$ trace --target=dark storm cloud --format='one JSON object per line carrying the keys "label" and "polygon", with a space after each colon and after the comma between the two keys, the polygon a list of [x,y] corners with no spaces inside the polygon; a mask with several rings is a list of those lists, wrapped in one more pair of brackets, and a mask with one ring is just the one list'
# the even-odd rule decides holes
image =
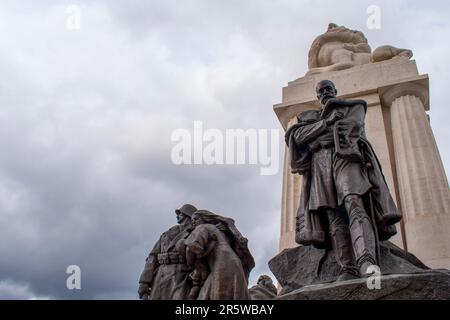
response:
{"label": "dark storm cloud", "polygon": [[[323,32],[331,21],[365,32],[373,48],[384,43],[413,48],[421,72],[429,72],[432,79],[432,122],[447,170],[450,157],[448,145],[442,141],[449,132],[444,119],[449,116],[444,90],[439,90],[450,68],[435,61],[446,61],[446,50],[441,40],[449,29],[446,16],[425,5],[417,13],[404,3],[379,2],[383,12],[383,30],[371,31],[366,28],[366,9],[370,1],[347,1],[336,8],[333,1],[121,1],[73,2],[81,7],[81,30],[73,31],[66,29],[66,5],[58,1],[40,2],[39,6],[23,1],[0,9],[0,124],[0,236],[0,298],[136,298],[137,281],[147,254],[160,234],[175,223],[174,209],[187,201],[204,208],[235,218],[238,227],[248,239],[257,264],[251,276],[251,283],[255,282],[259,274],[268,272],[267,262],[278,250],[281,191],[281,171],[275,176],[260,176],[259,166],[248,165],[176,166],[170,162],[171,134],[177,128],[192,130],[194,119],[203,121],[205,128],[249,128],[262,129],[281,128],[272,110],[272,104],[280,102],[281,87],[306,73],[307,51],[314,37]],[[66,290],[66,267],[73,264],[80,265],[82,274],[81,291]],[[413,28],[408,24],[411,19],[424,24]]]}

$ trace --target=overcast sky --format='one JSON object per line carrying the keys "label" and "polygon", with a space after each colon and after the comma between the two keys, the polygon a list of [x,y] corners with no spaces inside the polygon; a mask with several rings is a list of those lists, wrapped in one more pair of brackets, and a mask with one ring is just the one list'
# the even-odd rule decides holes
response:
{"label": "overcast sky", "polygon": [[[202,120],[205,128],[282,129],[271,107],[281,101],[281,87],[306,73],[309,46],[316,36],[326,31],[328,23],[333,22],[364,32],[372,48],[387,44],[412,49],[420,71],[430,75],[431,122],[446,170],[450,171],[449,108],[447,99],[449,64],[450,5],[449,1],[338,1],[246,1],[143,1],[66,1],[0,1],[0,216],[0,298],[124,298],[135,299],[138,279],[149,251],[161,233],[176,223],[174,209],[186,202],[235,218],[238,227],[247,238],[256,262],[251,278],[252,285],[261,273],[268,273],[267,261],[277,253],[280,223],[281,169],[277,175],[261,176],[259,165],[174,165],[170,160],[172,131],[179,128],[193,129],[193,120]],[[66,290],[66,268],[72,263],[81,267],[81,290]],[[369,30],[366,25],[368,6],[374,4],[381,7],[381,30]],[[80,30],[74,30],[67,27],[71,4],[81,9]]]}

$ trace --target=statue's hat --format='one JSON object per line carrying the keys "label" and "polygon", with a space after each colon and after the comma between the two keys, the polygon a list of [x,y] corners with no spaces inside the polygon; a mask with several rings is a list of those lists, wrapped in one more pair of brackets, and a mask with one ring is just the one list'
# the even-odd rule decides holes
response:
{"label": "statue's hat", "polygon": [[197,209],[196,207],[190,204],[185,204],[180,208],[175,210],[175,211],[177,214],[182,213],[190,217],[192,217],[193,213],[198,210]]}

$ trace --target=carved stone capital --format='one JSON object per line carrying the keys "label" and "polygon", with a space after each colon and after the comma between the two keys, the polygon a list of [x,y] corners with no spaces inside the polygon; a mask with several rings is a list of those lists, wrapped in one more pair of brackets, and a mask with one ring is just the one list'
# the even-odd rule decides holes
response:
{"label": "carved stone capital", "polygon": [[392,103],[398,98],[409,95],[415,96],[420,99],[424,106],[425,110],[429,110],[429,98],[428,81],[428,77],[421,79],[415,79],[412,81],[408,81],[387,86],[379,89],[380,98],[383,105],[386,106],[391,107]]}

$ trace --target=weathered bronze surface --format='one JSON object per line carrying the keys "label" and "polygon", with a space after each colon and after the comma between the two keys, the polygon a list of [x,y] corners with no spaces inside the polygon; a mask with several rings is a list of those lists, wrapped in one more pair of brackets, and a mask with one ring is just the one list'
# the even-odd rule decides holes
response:
{"label": "weathered bronze surface", "polygon": [[252,300],[266,300],[275,298],[277,295],[277,289],[273,283],[273,282],[270,276],[266,275],[261,275],[258,279],[257,284],[249,289],[250,295]]}
{"label": "weathered bronze surface", "polygon": [[189,296],[190,299],[207,300],[243,300],[250,299],[248,288],[248,277],[251,270],[255,265],[254,260],[248,249],[247,240],[237,229],[232,219],[218,215],[206,210],[197,210],[192,217],[192,223],[195,228],[180,248],[186,259],[188,266],[195,268],[190,276],[193,282],[193,288]]}
{"label": "weathered bronze surface", "polygon": [[139,281],[140,285],[138,292],[141,299],[162,300],[241,300],[250,299],[248,287],[248,280],[249,274],[255,263],[247,245],[247,240],[236,227],[233,219],[221,216],[206,210],[197,210],[194,206],[187,204],[176,210],[178,224],[162,234],[160,238],[147,258],[145,266]]}
{"label": "weathered bronze surface", "polygon": [[333,247],[337,262],[341,268],[341,274],[337,281],[365,275],[370,265],[379,264],[379,241],[388,239],[396,233],[395,223],[399,221],[401,217],[390,194],[377,157],[365,134],[364,125],[367,103],[363,100],[348,100],[336,99],[337,91],[334,84],[327,79],[317,83],[316,92],[322,108],[303,112],[298,115],[298,123],[288,129],[285,136],[286,142],[290,149],[292,173],[302,174],[302,190],[297,218],[296,242],[305,245],[313,245],[317,248]]}
{"label": "weathered bronze surface", "polygon": [[188,278],[190,270],[186,263],[185,257],[179,253],[178,248],[180,242],[187,238],[192,231],[193,227],[191,221],[191,217],[197,209],[193,205],[185,204],[179,209],[175,210],[178,224],[162,234],[147,258],[145,266],[139,281],[140,284],[138,292],[141,299],[160,300],[176,300],[187,299],[191,288]]}

